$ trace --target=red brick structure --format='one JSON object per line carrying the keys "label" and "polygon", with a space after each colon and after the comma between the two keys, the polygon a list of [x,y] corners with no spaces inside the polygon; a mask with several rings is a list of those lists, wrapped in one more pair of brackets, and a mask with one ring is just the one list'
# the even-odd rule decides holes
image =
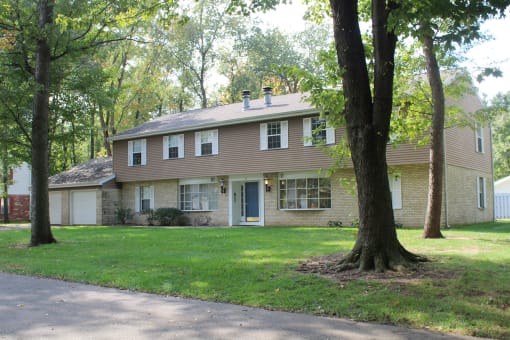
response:
{"label": "red brick structure", "polygon": [[[30,221],[30,195],[9,195],[8,199],[9,201],[9,221]],[[0,209],[0,222],[3,221],[3,209]]]}

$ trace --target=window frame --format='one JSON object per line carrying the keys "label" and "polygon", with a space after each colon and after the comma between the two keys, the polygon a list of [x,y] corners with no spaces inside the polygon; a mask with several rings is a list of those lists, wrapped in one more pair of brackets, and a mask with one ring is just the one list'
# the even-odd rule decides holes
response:
{"label": "window frame", "polygon": [[[330,127],[326,120],[318,116],[309,117],[303,118],[303,132],[304,146],[330,145],[336,143],[335,129],[334,127]],[[324,143],[319,142],[315,137],[313,127],[313,120],[320,121],[325,121],[325,128],[324,128],[326,136]]]}
{"label": "window frame", "polygon": [[203,181],[196,182],[183,182],[179,183],[179,210],[187,212],[204,212],[217,211],[219,208],[219,188],[218,183],[214,183]]}
{"label": "window frame", "polygon": [[477,123],[475,125],[475,151],[478,153],[484,153],[484,144],[483,127],[481,124]]}
{"label": "window frame", "polygon": [[[260,123],[260,150],[269,150],[288,149],[288,121],[271,121],[273,122]],[[280,147],[269,147],[269,138],[276,135],[269,135],[270,124],[279,124],[280,132],[279,137],[280,135]]]}
{"label": "window frame", "polygon": [[[328,210],[332,208],[332,192],[331,179],[328,177],[323,177],[315,175],[297,174],[297,175],[282,177],[278,179],[278,209],[284,211],[307,211]],[[327,181],[327,186],[320,184],[325,181]],[[316,182],[316,186],[313,186],[312,182]],[[325,196],[321,195],[321,191],[325,193]],[[302,186],[304,182],[306,186]]]}
{"label": "window frame", "polygon": [[[177,135],[172,135],[164,136],[163,139],[163,159],[168,160],[180,159],[184,158],[184,134],[175,134]],[[175,157],[171,157],[170,154],[170,150],[171,146],[173,148],[177,147],[177,156]]]}
{"label": "window frame", "polygon": [[476,177],[477,199],[477,208],[480,209],[486,209],[487,207],[487,191],[486,178],[482,176],[478,176]]}
{"label": "window frame", "polygon": [[[141,185],[143,186],[139,186],[135,187],[135,213],[145,214],[154,209],[154,186],[150,185]],[[143,209],[143,201],[147,201],[145,200],[149,200],[149,209]],[[145,190],[149,191],[147,192],[146,193],[148,197],[143,197]]]}
{"label": "window frame", "polygon": [[[202,156],[207,156],[218,155],[219,151],[218,130],[214,129],[215,130],[207,130],[203,131],[195,132],[195,156],[199,157]],[[211,153],[204,154],[202,151],[205,144],[211,144]]]}
{"label": "window frame", "polygon": [[[143,166],[147,164],[147,154],[146,150],[147,148],[146,139],[135,139],[137,140],[132,140],[128,141],[128,166],[133,167]],[[140,154],[140,163],[135,164],[135,154]],[[140,146],[140,151],[136,150],[137,149],[138,142]]]}

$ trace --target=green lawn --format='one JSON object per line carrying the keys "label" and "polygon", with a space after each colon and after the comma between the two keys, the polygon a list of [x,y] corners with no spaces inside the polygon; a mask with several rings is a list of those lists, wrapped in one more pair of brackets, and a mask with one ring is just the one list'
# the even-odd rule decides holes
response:
{"label": "green lawn", "polygon": [[0,271],[57,278],[68,280],[149,292],[233,303],[272,309],[338,316],[364,321],[370,321],[501,339],[510,337],[510,222],[459,227],[444,231],[447,240],[422,240],[420,230],[402,229],[398,231],[400,240],[408,250],[427,256],[434,261],[428,265],[437,270],[455,271],[456,275],[452,278],[414,280],[410,282],[389,281],[379,282],[363,279],[343,283],[294,271],[299,263],[312,256],[348,251],[352,247],[356,230],[351,228],[194,228],[184,229],[97,227],[80,227],[54,228],[54,236],[59,240],[58,244],[30,248],[19,246],[29,242],[30,230],[0,231]]}

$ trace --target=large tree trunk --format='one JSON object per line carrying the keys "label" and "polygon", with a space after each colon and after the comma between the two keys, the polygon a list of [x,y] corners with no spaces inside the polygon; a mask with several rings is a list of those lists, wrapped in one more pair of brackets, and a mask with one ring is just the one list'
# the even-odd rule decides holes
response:
{"label": "large tree trunk", "polygon": [[48,146],[48,129],[49,95],[50,75],[51,57],[47,34],[43,33],[45,28],[52,23],[54,1],[50,0],[40,0],[38,5],[39,17],[39,29],[40,35],[37,42],[35,79],[38,86],[34,99],[32,129],[32,199],[31,206],[32,212],[31,233],[31,245],[34,246],[57,242],[52,234],[49,217],[48,170],[49,155]]}
{"label": "large tree trunk", "polygon": [[387,174],[386,151],[392,106],[393,65],[396,40],[395,35],[387,29],[387,20],[390,8],[395,3],[382,0],[372,0],[372,18],[375,59],[374,86],[374,98],[372,98],[366,59],[359,27],[357,1],[353,0],[330,0],[334,23],[334,33],[338,62],[343,74],[343,85],[345,101],[345,113],[348,141],[351,152],[357,183],[360,225],[357,240],[351,252],[340,262],[331,266],[337,270],[353,269],[382,271],[412,266],[414,262],[425,259],[408,252],[402,247],[397,238]]}
{"label": "large tree trunk", "polygon": [[435,54],[433,40],[431,36],[426,36],[423,40],[423,49],[427,64],[427,74],[429,83],[431,88],[433,109],[432,112],[432,122],[430,134],[429,184],[428,201],[423,236],[425,238],[443,238],[440,228],[441,222],[442,197],[444,166],[444,131],[445,109],[445,98],[438,63]]}

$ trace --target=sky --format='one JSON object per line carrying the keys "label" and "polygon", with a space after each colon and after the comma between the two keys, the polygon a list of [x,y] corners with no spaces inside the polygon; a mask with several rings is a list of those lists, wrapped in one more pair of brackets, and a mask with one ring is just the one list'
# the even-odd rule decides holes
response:
{"label": "sky", "polygon": [[[488,21],[482,25],[482,30],[487,34],[493,37],[493,39],[479,44],[472,48],[465,56],[468,59],[461,65],[468,69],[472,75],[481,97],[488,99],[493,97],[499,92],[505,93],[510,91],[510,11],[507,11],[507,18],[500,20],[492,20]],[[288,33],[301,31],[304,27],[305,23],[302,19],[306,9],[300,0],[292,0],[292,4],[283,5],[279,5],[277,10],[260,15],[261,20],[269,25],[276,26]],[[499,78],[489,77],[480,83],[476,83],[476,75],[478,74],[480,67],[499,67],[503,72],[503,77]]]}

